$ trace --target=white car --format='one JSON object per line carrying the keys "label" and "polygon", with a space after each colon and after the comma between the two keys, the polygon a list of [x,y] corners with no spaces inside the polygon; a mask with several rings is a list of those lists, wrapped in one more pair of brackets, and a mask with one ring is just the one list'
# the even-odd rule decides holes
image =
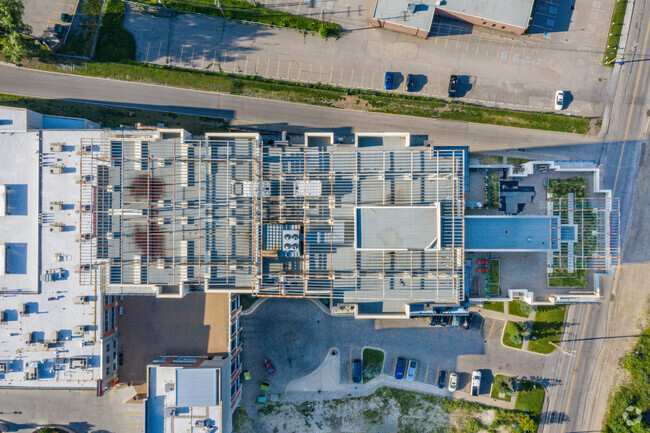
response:
{"label": "white car", "polygon": [[417,369],[417,362],[414,360],[409,360],[406,376],[406,380],[411,381],[413,381],[415,377]]}
{"label": "white car", "polygon": [[458,382],[458,374],[456,373],[451,373],[449,379],[448,389],[450,392],[454,392],[457,390]]}
{"label": "white car", "polygon": [[562,90],[558,90],[555,94],[555,107],[554,105],[555,110],[559,110],[558,111],[563,109],[564,101],[564,93]]}
{"label": "white car", "polygon": [[471,394],[474,396],[478,396],[480,392],[481,376],[481,372],[477,370],[473,371],[472,375],[471,388]]}

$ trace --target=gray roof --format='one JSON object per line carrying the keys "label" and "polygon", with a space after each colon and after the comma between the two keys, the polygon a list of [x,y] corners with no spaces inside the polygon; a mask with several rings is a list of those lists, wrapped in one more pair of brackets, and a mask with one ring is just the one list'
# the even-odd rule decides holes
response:
{"label": "gray roof", "polygon": [[398,207],[388,206],[384,207],[357,208],[356,217],[357,249],[398,250],[423,250],[436,247],[439,234],[439,210],[438,206],[420,207]]}
{"label": "gray roof", "polygon": [[445,0],[438,8],[445,11],[460,13],[487,20],[494,21],[523,28],[527,28],[534,4],[534,0]]}
{"label": "gray roof", "polygon": [[205,406],[215,406],[219,403],[218,392],[218,377],[219,371],[215,368],[185,368],[176,370],[176,407],[182,407]]}
{"label": "gray roof", "polygon": [[[417,29],[430,30],[434,14],[436,2],[435,0],[413,0],[409,1],[391,0],[377,0],[377,2],[373,18],[386,21],[400,25]],[[415,11],[412,13],[407,10],[409,4],[416,4]]]}

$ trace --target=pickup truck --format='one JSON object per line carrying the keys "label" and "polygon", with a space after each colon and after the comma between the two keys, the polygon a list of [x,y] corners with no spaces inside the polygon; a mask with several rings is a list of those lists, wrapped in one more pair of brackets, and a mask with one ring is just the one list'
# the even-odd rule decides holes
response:
{"label": "pickup truck", "polygon": [[481,377],[481,372],[477,370],[476,370],[472,372],[471,388],[471,392],[472,396],[478,396],[480,391]]}

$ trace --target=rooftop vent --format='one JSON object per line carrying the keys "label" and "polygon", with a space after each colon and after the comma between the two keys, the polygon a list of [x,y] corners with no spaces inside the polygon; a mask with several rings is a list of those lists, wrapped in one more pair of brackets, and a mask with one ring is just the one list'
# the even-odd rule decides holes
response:
{"label": "rooftop vent", "polygon": [[50,167],[50,174],[63,174],[65,170],[66,166],[63,164],[55,164],[54,166]]}

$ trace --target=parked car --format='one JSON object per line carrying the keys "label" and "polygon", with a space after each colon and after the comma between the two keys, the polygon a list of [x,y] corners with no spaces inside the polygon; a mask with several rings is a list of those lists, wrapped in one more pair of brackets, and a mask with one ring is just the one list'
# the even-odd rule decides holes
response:
{"label": "parked car", "polygon": [[477,272],[480,273],[486,273],[488,272],[488,268],[486,267],[479,267],[481,268],[477,268]]}
{"label": "parked car", "polygon": [[471,392],[473,396],[478,396],[480,391],[481,377],[481,372],[477,370],[476,370],[472,372],[471,388]]}
{"label": "parked car", "polygon": [[361,360],[357,359],[353,361],[352,370],[352,378],[353,382],[358,383],[362,382],[362,364]]}
{"label": "parked car", "polygon": [[396,363],[395,370],[395,378],[399,380],[403,378],[405,373],[406,361],[406,360],[402,358],[398,358]]}
{"label": "parked car", "polygon": [[450,392],[454,392],[457,390],[458,382],[458,374],[456,373],[451,373],[449,377],[448,389]]}
{"label": "parked car", "polygon": [[452,317],[450,316],[443,316],[441,319],[441,321],[440,325],[443,326],[447,326],[451,325],[452,321]]}
{"label": "parked car", "polygon": [[442,317],[438,316],[435,316],[431,318],[430,323],[431,326],[440,326],[442,321]]}
{"label": "parked car", "polygon": [[415,85],[415,76],[412,74],[408,74],[407,76],[406,83],[407,91],[412,92],[410,91],[414,91]]}
{"label": "parked car", "polygon": [[469,330],[471,327],[471,316],[463,316],[461,319],[461,325],[464,329]]}
{"label": "parked car", "polygon": [[262,390],[268,390],[270,386],[270,382],[266,380],[263,380],[260,386],[261,391]]}
{"label": "parked car", "polygon": [[413,360],[409,360],[406,377],[406,380],[411,381],[413,381],[415,377],[417,369],[417,361]]}
{"label": "parked car", "polygon": [[440,370],[438,374],[438,380],[437,382],[440,389],[442,389],[445,387],[446,381],[446,371],[444,370]]}
{"label": "parked car", "polygon": [[555,107],[554,105],[555,110],[561,110],[563,109],[564,101],[564,92],[561,90],[557,90],[555,94]]}
{"label": "parked car", "polygon": [[452,321],[451,326],[454,327],[459,327],[460,325],[460,317],[456,315],[452,317]]}
{"label": "parked car", "polygon": [[64,23],[71,23],[72,19],[72,16],[69,14],[65,13],[61,13],[60,20]]}
{"label": "parked car", "polygon": [[489,261],[485,259],[479,259],[478,261],[477,259],[477,264],[480,265],[488,265],[489,263]]}
{"label": "parked car", "polygon": [[269,359],[264,359],[264,365],[267,370],[268,373],[272,376],[276,374],[276,371],[273,365]]}
{"label": "parked car", "polygon": [[385,74],[385,80],[384,82],[385,90],[392,90],[393,88],[393,73],[389,71],[388,70]]}
{"label": "parked car", "polygon": [[456,75],[452,75],[451,74],[449,83],[448,92],[449,97],[455,97],[457,93],[458,82],[458,78]]}

